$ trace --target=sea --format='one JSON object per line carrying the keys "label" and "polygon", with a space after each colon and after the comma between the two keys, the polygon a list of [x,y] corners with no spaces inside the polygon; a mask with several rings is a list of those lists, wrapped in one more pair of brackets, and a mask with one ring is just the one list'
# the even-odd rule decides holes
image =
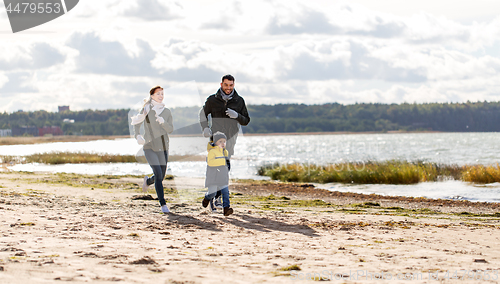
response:
{"label": "sea", "polygon": [[[242,179],[269,179],[256,174],[260,166],[278,163],[306,163],[322,165],[331,163],[397,160],[434,162],[443,164],[472,165],[478,164],[495,165],[500,162],[500,133],[398,133],[352,134],[249,135],[239,132],[234,155],[231,161],[231,178]],[[406,196],[492,202],[500,202],[500,183],[477,184],[451,180],[445,180],[436,182],[426,182],[410,185],[364,185],[333,183],[329,184],[314,184],[318,187],[335,191],[401,196]],[[59,151],[72,152],[102,153],[124,155],[141,155],[142,149],[132,137],[112,140],[100,140],[84,142],[62,142],[28,145],[16,145],[0,146],[0,155],[24,156],[39,153],[55,152]],[[7,168],[16,171],[92,174],[127,175],[145,175],[153,173],[148,164],[136,163],[110,163],[49,165],[36,163],[11,165]],[[177,176],[201,178],[205,176],[206,163],[189,157],[206,155],[207,137],[170,137],[169,155],[186,156],[185,160],[169,162],[168,173]]]}

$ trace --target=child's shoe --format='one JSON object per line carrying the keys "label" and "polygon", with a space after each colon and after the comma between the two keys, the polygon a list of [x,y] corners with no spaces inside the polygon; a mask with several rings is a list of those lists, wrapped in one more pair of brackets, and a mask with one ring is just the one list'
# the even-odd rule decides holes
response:
{"label": "child's shoe", "polygon": [[207,207],[210,201],[211,200],[209,200],[204,197],[203,202],[202,200],[202,205],[205,209]]}
{"label": "child's shoe", "polygon": [[216,206],[214,206],[214,199],[213,199],[208,203],[210,203],[210,207],[212,212],[216,212],[217,210]]}
{"label": "child's shoe", "polygon": [[228,216],[232,214],[233,213],[233,209],[229,207],[225,207],[224,210],[224,216]]}
{"label": "child's shoe", "polygon": [[167,205],[162,205],[161,208],[162,212],[165,213],[170,213],[169,209],[168,209]]}
{"label": "child's shoe", "polygon": [[221,200],[221,196],[220,196],[214,200],[214,202],[215,208],[222,209],[223,209],[223,205]]}

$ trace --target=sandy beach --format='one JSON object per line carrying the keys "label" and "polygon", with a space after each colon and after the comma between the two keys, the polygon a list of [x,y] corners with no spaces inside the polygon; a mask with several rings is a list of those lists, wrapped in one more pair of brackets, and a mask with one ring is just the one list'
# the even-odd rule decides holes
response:
{"label": "sandy beach", "polygon": [[333,192],[316,189],[311,185],[248,181],[234,181],[230,188],[234,215],[225,218],[220,212],[212,213],[200,206],[204,191],[202,178],[177,178],[164,181],[167,201],[172,214],[161,214],[157,200],[146,200],[156,196],[152,186],[147,194],[140,192],[141,177],[86,176],[67,174],[4,173],[0,174],[1,241],[0,246],[0,283],[48,283],[71,282],[126,283],[289,283],[319,280],[344,283],[500,283],[499,204],[417,198],[391,197]]}

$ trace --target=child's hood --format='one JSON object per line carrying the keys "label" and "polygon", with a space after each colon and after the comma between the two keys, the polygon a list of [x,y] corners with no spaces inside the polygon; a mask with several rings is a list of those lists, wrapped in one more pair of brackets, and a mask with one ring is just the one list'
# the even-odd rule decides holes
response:
{"label": "child's hood", "polygon": [[216,147],[217,147],[214,143],[208,142],[207,147],[207,152],[211,152],[209,151],[215,148]]}

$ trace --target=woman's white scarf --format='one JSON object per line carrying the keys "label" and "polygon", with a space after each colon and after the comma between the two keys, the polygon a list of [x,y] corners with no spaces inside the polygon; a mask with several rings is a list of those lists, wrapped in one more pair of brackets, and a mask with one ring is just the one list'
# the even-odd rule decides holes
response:
{"label": "woman's white scarf", "polygon": [[164,120],[160,115],[163,111],[165,107],[165,104],[156,102],[155,100],[151,99],[144,99],[145,104],[143,110],[141,110],[142,112],[137,115],[132,117],[132,125],[136,125],[142,123],[149,112],[152,105],[152,110],[155,111],[155,115],[157,123],[163,124]]}

